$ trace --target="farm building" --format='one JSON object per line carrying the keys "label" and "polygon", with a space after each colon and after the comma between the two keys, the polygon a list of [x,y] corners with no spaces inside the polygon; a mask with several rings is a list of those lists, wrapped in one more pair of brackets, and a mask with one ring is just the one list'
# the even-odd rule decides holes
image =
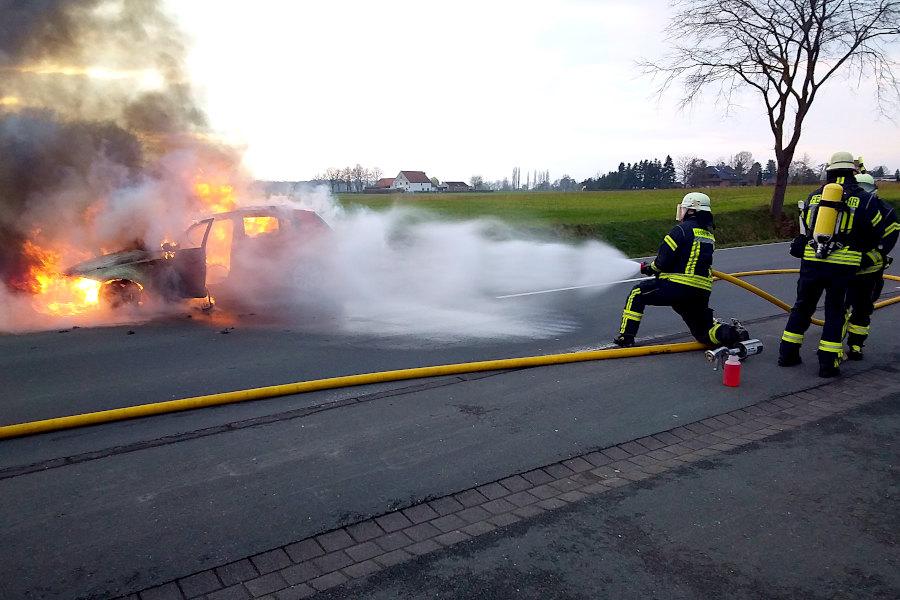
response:
{"label": "farm building", "polygon": [[472,187],[464,182],[458,181],[447,181],[442,184],[442,190],[450,193],[457,192],[468,192],[472,191]]}
{"label": "farm building", "polygon": [[393,188],[394,178],[380,178],[371,186],[367,186],[363,191],[363,193],[370,194],[389,194],[395,191]]}
{"label": "farm building", "polygon": [[433,184],[424,172],[420,171],[401,171],[393,182],[392,188],[402,190],[408,192],[434,192],[436,190]]}
{"label": "farm building", "polygon": [[697,185],[701,187],[722,187],[745,186],[749,183],[736,172],[732,167],[725,165],[720,165],[716,166],[707,166],[697,181]]}

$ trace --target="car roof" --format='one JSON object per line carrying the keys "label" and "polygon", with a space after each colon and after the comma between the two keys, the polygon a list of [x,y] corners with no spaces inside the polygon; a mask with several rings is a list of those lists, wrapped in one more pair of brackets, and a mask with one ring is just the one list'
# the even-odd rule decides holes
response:
{"label": "car roof", "polygon": [[226,218],[234,216],[253,215],[257,215],[260,213],[273,213],[300,212],[316,214],[314,210],[274,205],[261,205],[255,206],[242,207],[231,211],[215,213],[207,215],[198,220]]}

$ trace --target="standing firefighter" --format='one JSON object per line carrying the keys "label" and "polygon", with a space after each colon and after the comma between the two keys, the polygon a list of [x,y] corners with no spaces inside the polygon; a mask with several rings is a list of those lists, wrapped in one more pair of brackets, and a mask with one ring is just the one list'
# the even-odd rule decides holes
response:
{"label": "standing firefighter", "polygon": [[622,347],[632,346],[646,305],[671,306],[683,319],[696,339],[702,343],[731,346],[750,337],[741,325],[727,325],[713,319],[713,311],[708,307],[712,284],[711,271],[715,240],[710,230],[714,227],[709,198],[705,193],[691,192],[686,195],[677,210],[678,224],[664,238],[657,256],[651,263],[641,263],[641,274],[655,276],[635,286],[629,295],[623,312],[620,334],[612,341]]}
{"label": "standing firefighter", "polygon": [[894,208],[878,199],[874,178],[869,174],[864,172],[856,175],[857,184],[867,192],[872,193],[875,198],[877,211],[872,221],[875,231],[875,237],[879,240],[876,248],[865,253],[862,258],[861,267],[851,281],[846,300],[847,314],[847,340],[849,348],[848,356],[849,360],[863,360],[862,350],[869,333],[871,317],[874,311],[874,303],[881,294],[884,283],[883,272],[891,263],[890,253],[894,247],[900,234],[900,226]]}
{"label": "standing firefighter", "polygon": [[852,279],[861,264],[863,253],[875,248],[873,223],[877,214],[876,202],[872,195],[858,186],[854,176],[856,166],[852,155],[847,152],[836,152],[831,158],[826,169],[827,183],[813,192],[803,204],[801,214],[801,233],[791,245],[791,254],[802,259],[797,289],[797,299],[791,311],[781,341],[778,365],[786,367],[801,364],[800,349],[819,300],[825,292],[825,321],[818,349],[819,377],[833,377],[840,374],[839,368],[843,353],[843,329],[845,317],[845,299]]}

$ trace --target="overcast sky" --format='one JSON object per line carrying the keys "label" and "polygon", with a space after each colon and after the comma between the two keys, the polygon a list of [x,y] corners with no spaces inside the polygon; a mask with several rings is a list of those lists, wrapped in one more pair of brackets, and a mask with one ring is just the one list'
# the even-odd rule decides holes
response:
{"label": "overcast sky", "polygon": [[[761,162],[774,157],[772,137],[758,99],[748,94],[729,116],[711,102],[679,113],[675,91],[658,100],[655,83],[638,71],[634,60],[658,57],[665,49],[662,31],[670,13],[667,0],[455,0],[451,2],[393,0],[371,1],[329,0],[196,0],[170,3],[172,10],[193,41],[189,67],[217,131],[246,146],[246,165],[260,179],[308,179],[330,167],[363,164],[393,176],[400,169],[421,170],[442,180],[466,180],[475,173],[492,180],[509,176],[513,168],[550,170],[552,180],[566,173],[579,180],[643,158],[696,154],[712,162],[747,149]],[[871,85],[839,78],[824,88],[807,120],[798,155],[808,153],[815,164],[826,160],[832,151],[845,149],[865,156],[867,164],[900,167],[900,126],[875,114]]]}

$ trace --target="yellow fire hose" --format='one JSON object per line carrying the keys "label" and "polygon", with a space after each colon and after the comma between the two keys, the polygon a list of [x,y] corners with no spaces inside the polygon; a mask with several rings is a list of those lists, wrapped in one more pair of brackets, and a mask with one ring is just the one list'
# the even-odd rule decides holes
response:
{"label": "yellow fire hose", "polygon": [[[727,281],[745,289],[763,298],[787,311],[790,311],[791,306],[758,288],[740,280],[737,278],[763,275],[786,274],[792,274],[799,273],[799,269],[794,268],[792,269],[778,269],[737,272],[728,274],[713,270],[712,273],[714,277]],[[900,302],[900,296],[896,296],[885,300],[880,301],[874,304],[875,310]],[[887,274],[882,274],[884,279],[900,282],[900,276]],[[813,318],[812,323],[820,326],[823,325],[823,321]]]}
{"label": "yellow fire hose", "polygon": [[[685,352],[704,349],[708,346],[697,342],[687,342],[627,348],[599,350],[423,367],[336,377],[206,395],[15,424],[0,427],[0,440],[161,414],[330,389],[421,378],[589,361]],[[799,269],[764,270],[729,274],[713,271],[713,276],[744,288],[789,312],[790,306],[764,291],[743,281],[739,277],[772,274],[797,273]],[[900,296],[876,304],[877,309],[900,301]],[[884,275],[886,279],[900,281],[900,276]],[[820,320],[812,320],[821,325]]]}

